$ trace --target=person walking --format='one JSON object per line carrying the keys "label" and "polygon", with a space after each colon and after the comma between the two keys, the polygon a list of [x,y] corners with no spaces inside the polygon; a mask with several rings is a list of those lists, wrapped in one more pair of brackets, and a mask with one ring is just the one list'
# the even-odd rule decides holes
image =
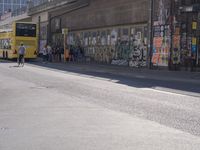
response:
{"label": "person walking", "polygon": [[25,48],[23,43],[21,43],[21,44],[18,51],[19,54],[18,59],[18,67],[21,63],[22,67],[24,66],[25,58],[24,57],[26,52],[26,48]]}

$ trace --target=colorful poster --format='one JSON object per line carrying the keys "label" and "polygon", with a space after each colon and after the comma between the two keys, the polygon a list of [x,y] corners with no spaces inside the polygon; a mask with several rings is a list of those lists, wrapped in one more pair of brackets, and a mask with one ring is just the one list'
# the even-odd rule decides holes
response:
{"label": "colorful poster", "polygon": [[163,66],[167,66],[168,64],[168,56],[170,48],[170,41],[171,43],[170,36],[170,29],[169,25],[161,26],[162,25],[158,26],[158,25],[154,27],[154,38],[153,45],[154,49],[152,59],[152,63],[156,65]]}
{"label": "colorful poster", "polygon": [[192,45],[197,45],[197,38],[193,37],[192,40]]}
{"label": "colorful poster", "polygon": [[197,29],[197,22],[192,22],[192,29],[195,30]]}
{"label": "colorful poster", "polygon": [[197,49],[197,46],[196,45],[192,45],[192,53],[196,53]]}

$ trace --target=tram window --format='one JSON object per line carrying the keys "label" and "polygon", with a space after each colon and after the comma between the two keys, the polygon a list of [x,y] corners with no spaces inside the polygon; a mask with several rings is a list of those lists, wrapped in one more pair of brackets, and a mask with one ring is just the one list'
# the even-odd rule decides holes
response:
{"label": "tram window", "polygon": [[30,24],[20,23],[16,23],[16,36],[20,36],[31,37],[36,37],[36,24]]}
{"label": "tram window", "polygon": [[9,39],[3,39],[1,40],[0,41],[0,48],[3,49],[11,49],[11,40]]}

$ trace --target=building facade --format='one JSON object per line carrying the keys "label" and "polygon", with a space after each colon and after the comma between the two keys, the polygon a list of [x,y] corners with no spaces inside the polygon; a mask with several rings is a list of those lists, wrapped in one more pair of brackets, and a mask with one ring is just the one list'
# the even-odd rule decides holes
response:
{"label": "building facade", "polygon": [[37,23],[39,28],[39,39],[38,44],[39,46],[38,53],[42,53],[42,51],[43,47],[47,44],[50,38],[48,35],[49,19],[49,14],[51,10],[57,9],[63,5],[63,3],[70,1],[68,0],[33,0],[29,2],[28,9],[29,7],[28,15],[31,16],[33,22]]}
{"label": "building facade", "polygon": [[149,15],[148,11],[149,5],[149,0],[109,0],[105,1],[99,0],[78,0],[59,10],[53,11],[49,13],[50,18],[49,25],[50,23],[51,43],[58,45],[62,45],[63,41],[62,28],[68,28],[69,30],[68,39],[67,37],[66,43],[71,46],[76,50],[79,46],[84,50],[84,54],[88,61],[95,61],[95,62],[129,66],[133,67],[139,64],[143,66],[147,66],[148,48],[148,23]]}
{"label": "building facade", "polygon": [[[43,43],[50,43],[54,46],[63,47],[64,43],[76,50],[80,48],[84,50],[84,55],[87,59],[89,61],[134,67],[143,66],[148,66],[169,67],[169,69],[178,69],[182,67],[190,67],[199,66],[200,62],[200,0],[114,0],[116,1],[110,0],[105,1],[103,0],[51,0],[37,7],[32,7],[30,15],[38,21],[40,25],[40,34],[45,36],[40,38],[45,40]],[[64,40],[62,30],[67,28],[69,32],[65,42]]]}
{"label": "building facade", "polygon": [[200,44],[199,40],[200,36],[200,0],[169,0],[171,1],[163,0],[154,0],[153,11],[153,39],[152,62],[154,65],[163,66],[167,66],[171,69],[180,69],[181,67],[185,67],[185,69],[196,67],[198,67],[200,63]]}
{"label": "building facade", "polygon": [[29,0],[0,0],[0,15],[3,15],[4,13],[11,12],[18,9],[25,7],[27,7],[27,1]]}

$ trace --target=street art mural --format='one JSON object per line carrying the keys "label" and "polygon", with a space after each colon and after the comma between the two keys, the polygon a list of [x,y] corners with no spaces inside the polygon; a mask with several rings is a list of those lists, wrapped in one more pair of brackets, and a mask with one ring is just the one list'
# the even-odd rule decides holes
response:
{"label": "street art mural", "polygon": [[130,26],[128,27],[119,27],[115,28],[101,29],[85,31],[81,31],[73,32],[69,33],[68,38],[68,43],[69,45],[73,45],[75,47],[83,47],[84,51],[84,55],[87,60],[85,61],[93,61],[101,63],[105,63],[109,64],[126,66],[135,67],[142,66],[146,66],[147,54],[147,38],[146,34],[144,34],[146,27],[147,26],[135,27]]}

